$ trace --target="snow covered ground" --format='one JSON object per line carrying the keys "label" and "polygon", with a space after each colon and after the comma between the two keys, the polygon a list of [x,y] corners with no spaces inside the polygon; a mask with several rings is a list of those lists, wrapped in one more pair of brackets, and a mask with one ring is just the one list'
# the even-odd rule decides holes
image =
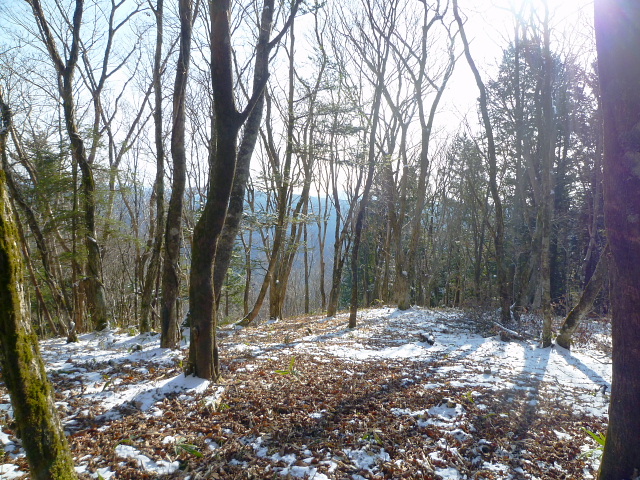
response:
{"label": "snow covered ground", "polygon": [[[180,373],[187,344],[178,353],[159,348],[159,335],[132,336],[114,331],[83,335],[77,344],[66,344],[62,338],[43,341],[41,348],[57,393],[57,404],[70,439],[78,472],[82,478],[263,478],[268,477],[328,479],[411,478],[460,479],[593,478],[600,452],[588,432],[605,433],[611,374],[610,356],[596,346],[606,345],[606,335],[590,335],[598,340],[568,351],[557,347],[542,350],[534,341],[503,342],[496,336],[478,335],[473,320],[463,312],[415,309],[403,312],[390,308],[360,311],[357,330],[346,329],[346,316],[297,318],[240,330],[231,327],[220,331],[225,379],[218,385]],[[27,478],[25,456],[13,431],[8,394],[0,388],[0,479]],[[431,334],[436,343],[422,342]]]}

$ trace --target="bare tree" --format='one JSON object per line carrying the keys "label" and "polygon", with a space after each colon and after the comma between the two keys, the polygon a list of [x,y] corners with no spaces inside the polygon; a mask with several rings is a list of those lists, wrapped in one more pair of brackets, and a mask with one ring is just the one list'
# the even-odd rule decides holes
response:
{"label": "bare tree", "polygon": [[502,203],[497,182],[497,162],[495,142],[487,104],[487,97],[486,88],[471,54],[463,23],[459,13],[457,0],[453,0],[453,12],[457,22],[464,48],[465,56],[473,74],[480,93],[479,104],[487,141],[487,156],[489,171],[489,178],[490,190],[495,210],[494,243],[501,311],[501,320],[504,326],[511,324],[510,301],[505,263],[504,230],[504,217]]}
{"label": "bare tree", "polygon": [[572,341],[572,336],[576,331],[585,315],[590,311],[598,295],[608,280],[609,260],[609,248],[607,244],[604,249],[599,258],[594,271],[590,279],[585,286],[578,302],[571,310],[566,317],[560,329],[559,335],[556,339],[556,343],[563,348],[570,349]]}
{"label": "bare tree", "polygon": [[102,278],[102,259],[96,231],[96,190],[92,160],[88,154],[77,122],[74,95],[74,76],[80,53],[80,34],[84,5],[84,0],[76,0],[71,25],[72,44],[65,48],[69,55],[65,60],[60,54],[53,34],[39,0],[25,0],[30,5],[37,24],[41,39],[45,46],[56,72],[59,92],[63,107],[66,129],[70,140],[72,157],[79,167],[81,172],[82,196],[84,215],[85,245],[87,252],[86,269],[85,273],[88,287],[87,297],[90,311],[96,328],[100,330],[108,327],[108,316],[104,285]]}
{"label": "bare tree", "polygon": [[165,205],[164,197],[165,153],[163,137],[162,80],[162,72],[163,64],[162,60],[164,8],[164,0],[157,0],[155,8],[150,4],[156,19],[156,37],[153,70],[153,89],[154,95],[153,110],[154,132],[156,159],[156,174],[151,197],[151,202],[155,201],[155,219],[150,226],[150,233],[153,237],[149,263],[143,285],[141,300],[140,333],[151,331],[152,296],[154,287],[157,283],[160,268],[164,229]]}
{"label": "bare tree", "polygon": [[357,327],[358,291],[359,284],[358,273],[358,257],[362,236],[365,215],[368,205],[377,159],[376,138],[378,131],[387,63],[390,52],[390,38],[396,27],[398,3],[394,2],[382,4],[367,0],[362,0],[363,18],[356,20],[357,31],[348,37],[350,42],[368,65],[373,77],[372,82],[374,90],[371,106],[370,119],[368,126],[368,136],[367,171],[363,190],[358,209],[354,231],[353,243],[351,253],[351,266],[352,282],[350,308],[349,328]]}
{"label": "bare tree", "polygon": [[[47,377],[37,338],[32,329],[26,305],[23,298],[24,286],[21,255],[18,246],[20,241],[5,184],[4,172],[0,170],[0,299],[2,306],[0,313],[0,356],[3,378],[9,392],[18,429],[30,468],[31,477],[40,480],[64,480],[77,478],[68,444],[55,407],[53,391]],[[4,100],[2,90],[0,90],[0,154],[3,166],[8,163],[6,150],[7,138],[12,119],[11,110]]]}
{"label": "bare tree", "polygon": [[[255,106],[247,118],[240,143],[232,190],[223,230],[216,249],[214,276],[214,284],[216,298],[219,303],[220,292],[231,258],[233,246],[241,224],[246,187],[250,172],[250,163],[259,134],[259,130],[262,119],[266,96],[262,95],[257,101]],[[253,91],[265,82],[269,75],[270,52],[279,45],[281,39],[293,22],[299,3],[296,2],[283,29],[272,39],[270,39],[274,20],[274,11],[272,5],[265,5],[261,12],[259,30],[255,51],[255,55],[253,79]],[[275,258],[269,264],[262,286],[252,309],[246,313],[240,324],[245,326],[254,321],[260,310],[275,267]]]}
{"label": "bare tree", "polygon": [[[203,378],[216,379],[220,373],[216,335],[217,323],[213,278],[217,244],[224,226],[231,195],[237,160],[237,145],[239,132],[252,111],[261,100],[267,80],[266,76],[255,83],[253,90],[245,109],[240,112],[235,106],[230,21],[230,2],[226,0],[214,0],[209,3],[209,11],[211,26],[211,77],[215,114],[214,130],[215,148],[211,148],[208,192],[204,209],[193,231],[192,258],[189,292],[191,330],[189,363],[187,372]],[[292,3],[291,15],[280,35],[275,40],[279,41],[295,16],[299,2]],[[274,10],[274,0],[266,0],[262,12]],[[258,53],[267,56],[261,60],[268,62],[269,45],[260,44],[266,48]],[[270,27],[271,21],[263,26]]]}
{"label": "bare tree", "polygon": [[[452,74],[456,59],[454,53],[454,34],[444,22],[444,17],[447,12],[448,1],[443,6],[439,0],[432,6],[426,2],[421,2],[423,7],[421,14],[419,45],[415,47],[406,41],[400,32],[395,32],[395,37],[405,47],[402,53],[397,46],[394,49],[403,61],[414,89],[414,97],[417,105],[420,128],[420,152],[418,168],[417,198],[413,216],[410,222],[409,243],[406,249],[400,244],[402,238],[398,238],[396,265],[397,274],[395,291],[399,309],[406,310],[410,305],[410,285],[414,282],[416,275],[416,256],[422,228],[421,224],[426,200],[430,154],[431,138],[434,126],[435,115],[448,82]],[[437,25],[442,26],[447,38],[445,61],[435,67],[426,63],[433,55],[435,42],[431,38]],[[405,222],[406,207],[400,209],[398,223],[401,227]],[[425,98],[429,90],[433,90],[433,98],[429,107]],[[406,202],[406,198],[401,197],[401,204]],[[403,192],[406,196],[406,187]]]}
{"label": "bare tree", "polygon": [[186,177],[186,149],[185,145],[186,101],[191,45],[193,6],[191,0],[179,0],[180,31],[179,50],[173,94],[173,118],[171,138],[171,151],[173,163],[172,189],[168,207],[165,232],[165,250],[162,281],[161,332],[161,345],[165,348],[177,348],[179,343],[179,335],[177,303],[180,283],[180,260],[182,240],[182,215]]}

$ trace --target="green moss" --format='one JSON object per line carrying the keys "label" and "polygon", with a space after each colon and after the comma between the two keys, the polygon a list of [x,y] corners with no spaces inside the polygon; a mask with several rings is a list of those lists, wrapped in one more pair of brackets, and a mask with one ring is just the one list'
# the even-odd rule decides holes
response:
{"label": "green moss", "polygon": [[48,381],[39,349],[38,341],[25,314],[25,307],[21,289],[23,282],[21,254],[19,248],[19,238],[5,187],[4,172],[0,171],[0,305],[0,344],[2,352],[2,369],[5,382],[9,391],[18,428],[30,467],[31,479],[64,480],[77,478],[68,445],[55,410],[52,389]]}

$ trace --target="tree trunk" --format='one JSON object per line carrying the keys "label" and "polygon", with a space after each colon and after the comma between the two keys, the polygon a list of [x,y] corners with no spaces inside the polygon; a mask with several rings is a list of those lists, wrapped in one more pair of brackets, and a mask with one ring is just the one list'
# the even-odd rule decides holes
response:
{"label": "tree trunk", "polygon": [[[367,173],[362,195],[356,219],[351,256],[351,268],[352,280],[350,305],[349,328],[356,328],[357,324],[358,294],[358,273],[359,265],[358,258],[365,216],[368,205],[376,164],[376,138],[379,121],[386,70],[390,47],[390,37],[395,25],[395,17],[396,11],[392,7],[389,18],[385,20],[387,32],[381,32],[378,40],[383,45],[377,44],[383,49],[379,53],[373,73],[375,77],[375,86],[372,106],[371,119],[369,126],[367,163]],[[374,16],[373,11],[368,11],[369,22],[374,22]]]}
{"label": "tree trunk", "polygon": [[175,349],[179,347],[179,324],[177,302],[179,296],[180,282],[180,253],[182,242],[182,214],[186,175],[185,126],[186,118],[185,107],[191,44],[192,22],[192,9],[191,0],[179,0],[180,36],[179,53],[173,95],[173,122],[171,140],[171,149],[173,164],[173,180],[171,197],[169,202],[165,234],[165,249],[162,286],[161,321],[161,347]]}
{"label": "tree trunk", "polygon": [[[331,286],[327,308],[327,317],[334,317],[338,310],[343,269],[349,250],[351,243],[350,231],[352,216],[355,209],[354,204],[350,205],[348,214],[341,228],[342,214],[341,202],[337,187],[337,175],[334,162],[330,162],[331,175],[333,182],[333,198],[336,220],[334,235],[334,243],[333,262],[331,280]],[[362,175],[359,175],[357,184],[355,191],[359,191]],[[331,143],[331,148],[333,148],[333,137]],[[336,117],[334,117],[334,128],[336,121]]]}
{"label": "tree trunk", "polygon": [[553,315],[551,303],[551,226],[553,210],[553,196],[552,179],[555,151],[555,138],[554,111],[552,85],[553,61],[550,50],[549,11],[548,6],[545,1],[544,5],[543,46],[543,75],[542,98],[543,128],[541,150],[542,157],[541,168],[542,205],[539,204],[542,235],[540,273],[540,286],[542,290],[542,311],[543,315],[542,348],[552,346],[552,325]]}
{"label": "tree trunk", "polygon": [[310,265],[308,251],[308,235],[307,226],[306,222],[303,226],[303,244],[304,252],[303,250],[304,270],[304,313],[309,315],[310,309],[310,290],[309,286],[310,272]]}
{"label": "tree trunk", "polygon": [[[216,298],[219,298],[222,285],[232,257],[233,249],[241,224],[247,183],[250,175],[250,164],[257,140],[264,109],[264,95],[260,95],[245,124],[238,152],[231,194],[224,225],[216,250],[214,273],[214,286]],[[274,45],[269,42],[272,29],[274,9],[274,2],[270,0],[265,5],[262,11],[260,27],[256,49],[256,57],[254,66],[253,91],[261,90],[269,75],[269,53]]]}
{"label": "tree trunk", "polygon": [[[278,250],[273,250],[271,256],[277,255],[278,260],[270,288],[270,318],[282,318],[284,313],[284,306],[289,281],[294,261],[298,251],[303,231],[300,220],[307,217],[314,159],[313,139],[315,130],[315,102],[320,86],[320,82],[323,77],[324,63],[323,63],[314,87],[307,87],[309,103],[308,111],[303,129],[300,159],[302,163],[302,190],[294,208],[291,207],[294,197],[292,189],[292,163],[295,145],[294,130],[296,121],[294,108],[295,80],[296,75],[294,62],[295,44],[294,23],[292,20],[289,31],[289,89],[287,103],[287,134],[286,151],[284,165],[281,170],[277,168],[278,163],[274,163],[278,188],[277,198],[278,206],[278,216],[274,246],[278,240],[278,235],[284,236],[288,227],[289,233],[286,239],[282,241],[282,247]],[[267,139],[272,158],[276,158],[277,155],[272,136],[268,130]],[[286,216],[289,211],[291,220]],[[269,123],[266,128],[272,128]]]}
{"label": "tree trunk", "polygon": [[327,310],[327,317],[333,317],[337,314],[339,303],[342,274],[349,249],[350,248],[345,248],[345,254],[342,253],[342,244],[338,244],[334,245],[334,263],[332,271],[332,277],[331,286]]}
{"label": "tree trunk", "polygon": [[[289,58],[286,133],[287,131],[284,163],[281,169],[277,168],[280,162],[274,163],[274,171],[277,189],[277,222],[275,228],[274,248],[271,253],[272,258],[277,258],[276,265],[270,287],[269,312],[270,318],[282,318],[282,312],[290,268],[288,264],[290,249],[295,248],[296,234],[296,226],[292,224],[288,242],[285,237],[289,221],[287,217],[293,198],[291,194],[291,169],[293,157],[293,137],[295,124],[294,111],[294,100],[295,86],[294,63],[295,35],[294,24],[290,29],[288,52]],[[269,144],[267,148],[272,151],[271,158],[277,158],[277,153],[272,141],[273,137],[269,131],[267,135]],[[271,129],[271,122],[267,121],[267,129]]]}
{"label": "tree trunk", "polygon": [[[22,224],[18,215],[15,215],[15,225],[19,234],[19,238],[26,266],[29,273],[29,277],[33,285],[40,308],[51,329],[51,331],[55,336],[59,336],[60,334],[58,327],[52,317],[41,290],[35,271]],[[69,333],[65,324],[61,322],[61,325],[65,334],[68,335]],[[15,205],[12,201],[11,207],[14,212],[15,210]],[[77,335],[74,339],[68,341],[77,341]]]}
{"label": "tree trunk", "polygon": [[[29,462],[31,478],[38,480],[64,480],[77,478],[68,444],[57,414],[52,387],[48,381],[37,338],[32,330],[23,296],[24,281],[20,253],[18,248],[19,238],[5,184],[4,172],[0,169],[0,305],[0,356],[3,378],[9,391],[18,431]],[[8,128],[11,122],[11,111],[4,101],[0,89],[0,156],[6,165],[6,141]]]}
{"label": "tree trunk", "polygon": [[[140,332],[144,333],[151,330],[151,319],[154,287],[157,283],[160,268],[163,238],[165,230],[164,215],[164,150],[162,125],[162,57],[164,0],[158,0],[154,13],[156,17],[156,41],[153,73],[154,107],[153,115],[154,123],[154,132],[156,151],[156,175],[151,199],[155,201],[155,220],[152,224],[156,230],[152,230],[153,236],[150,261],[144,278],[141,305]],[[169,331],[164,334],[170,337]]]}
{"label": "tree trunk", "polygon": [[610,262],[613,355],[611,399],[609,409],[609,425],[598,480],[616,480],[634,477],[640,469],[640,358],[640,254],[640,172],[638,156],[640,145],[638,130],[640,123],[640,90],[637,85],[640,74],[640,58],[637,53],[640,42],[640,3],[632,0],[595,0],[595,25],[599,75],[604,123],[604,176],[605,224],[612,257]]}
{"label": "tree trunk", "polygon": [[420,155],[416,205],[414,215],[412,220],[409,244],[406,254],[402,256],[402,269],[398,281],[399,287],[397,292],[399,309],[404,310],[408,309],[410,305],[410,289],[416,278],[417,253],[422,227],[422,214],[426,203],[427,183],[427,177],[429,169],[429,150],[433,125],[439,103],[444,93],[448,81],[452,74],[455,63],[455,56],[453,48],[453,40],[450,36],[449,54],[448,62],[444,71],[441,84],[437,88],[427,117],[424,106],[423,94],[425,81],[434,85],[433,81],[425,75],[427,57],[428,59],[429,30],[432,20],[428,21],[427,14],[432,7],[423,2],[424,16],[422,31],[421,50],[418,75],[414,87],[418,104],[419,117],[421,129],[421,150]]}
{"label": "tree trunk", "polygon": [[572,336],[577,329],[581,321],[590,310],[597,296],[607,280],[608,266],[609,261],[608,257],[609,253],[609,248],[607,245],[601,254],[596,266],[596,268],[591,278],[585,287],[577,304],[569,313],[565,319],[555,343],[564,348],[570,349],[572,341]]}
{"label": "tree trunk", "polygon": [[501,321],[506,327],[511,323],[510,306],[510,299],[506,271],[504,264],[505,259],[504,238],[504,221],[502,203],[498,189],[497,180],[497,163],[495,143],[487,103],[486,88],[472,57],[462,21],[459,15],[457,1],[453,0],[454,12],[463,43],[466,59],[474,75],[480,94],[479,103],[485,131],[487,137],[489,170],[489,177],[490,189],[495,211],[494,244],[496,255],[496,260],[501,313]]}
{"label": "tree trunk", "polygon": [[7,164],[3,164],[2,167],[5,172],[6,185],[13,200],[20,208],[24,213],[28,225],[34,237],[36,245],[41,257],[44,271],[44,279],[48,286],[59,310],[64,312],[63,319],[64,330],[71,333],[70,341],[77,341],[77,337],[73,333],[71,325],[73,310],[72,306],[63,292],[58,283],[53,265],[53,258],[43,232],[37,221],[35,212],[19,191]]}
{"label": "tree trunk", "polygon": [[77,163],[81,172],[81,182],[84,213],[85,245],[87,252],[86,269],[87,297],[89,309],[96,329],[103,330],[109,326],[106,300],[104,286],[102,280],[102,258],[96,232],[96,189],[93,173],[93,166],[89,159],[86,149],[77,124],[73,91],[74,72],[78,61],[80,45],[80,33],[84,4],[84,0],[75,0],[75,7],[72,22],[72,39],[66,62],[60,56],[39,0],[32,0],[30,3],[44,43],[58,75],[59,92],[62,102],[66,129],[69,136],[72,157]]}
{"label": "tree trunk", "polygon": [[[516,171],[515,178],[515,192],[514,219],[519,224],[516,229],[514,243],[518,245],[526,245],[525,236],[522,232],[527,230],[527,221],[525,207],[523,163],[524,128],[524,94],[521,88],[521,53],[522,43],[520,39],[521,23],[517,22],[515,26],[514,55],[514,87],[515,107],[514,111],[515,121],[515,167]],[[523,305],[523,298],[527,283],[524,279],[524,271],[525,257],[522,252],[517,258],[512,281],[513,303],[513,316],[516,322],[520,325],[520,315]]]}
{"label": "tree trunk", "polygon": [[317,224],[318,228],[319,262],[319,284],[321,304],[321,311],[325,311],[327,302],[325,283],[325,273],[326,269],[325,252],[326,239],[328,223],[328,208],[329,200],[328,191],[324,198],[324,212],[321,203],[320,191],[318,194],[318,219]]}
{"label": "tree trunk", "polygon": [[249,312],[249,296],[251,287],[252,275],[252,263],[251,254],[253,238],[253,231],[250,230],[248,233],[248,239],[245,243],[244,236],[243,234],[241,238],[243,245],[245,256],[245,284],[243,296],[243,315],[247,316]]}
{"label": "tree trunk", "polygon": [[[237,157],[237,143],[239,131],[262,96],[267,79],[256,85],[244,111],[240,113],[235,107],[230,24],[230,2],[226,0],[212,0],[209,4],[211,24],[211,76],[215,113],[215,140],[216,148],[211,150],[209,185],[205,207],[194,229],[193,236],[189,299],[191,324],[190,354],[186,372],[202,378],[217,379],[220,375],[218,351],[216,335],[217,323],[213,277],[217,243],[223,229],[231,195]],[[293,19],[299,2],[295,2],[289,21]],[[264,4],[263,9],[273,9],[273,2]],[[278,44],[280,35],[273,42]]]}
{"label": "tree trunk", "polygon": [[[296,1],[292,6],[292,10],[287,23],[281,31],[273,40],[269,41],[272,29],[274,10],[274,0],[267,0],[263,6],[257,43],[253,82],[253,96],[250,100],[250,106],[237,156],[232,188],[224,221],[224,226],[216,247],[215,264],[213,268],[214,284],[214,296],[219,299],[222,284],[230,263],[234,244],[241,224],[247,182],[250,174],[250,162],[257,141],[264,108],[265,97],[263,90],[269,76],[269,58],[270,52],[278,43],[291,24],[296,13],[300,2]],[[247,313],[239,325],[247,326],[255,320],[259,312],[275,267],[275,263],[270,262],[264,281],[253,308]],[[245,293],[245,304],[248,298]]]}
{"label": "tree trunk", "polygon": [[[374,97],[374,102],[369,141],[368,168],[365,184],[356,219],[353,244],[351,254],[351,268],[352,278],[349,322],[348,327],[352,329],[357,327],[358,291],[358,275],[359,265],[358,258],[364,221],[375,170],[375,141],[381,103],[382,78],[379,78]],[[381,76],[384,77],[384,71]]]}

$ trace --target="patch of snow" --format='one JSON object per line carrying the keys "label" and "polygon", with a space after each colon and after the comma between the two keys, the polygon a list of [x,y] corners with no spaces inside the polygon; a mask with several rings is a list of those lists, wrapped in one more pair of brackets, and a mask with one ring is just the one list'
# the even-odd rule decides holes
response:
{"label": "patch of snow", "polygon": [[435,406],[429,409],[428,412],[432,417],[435,417],[445,421],[452,421],[457,418],[465,414],[467,412],[461,404],[456,404],[452,407],[445,404]]}
{"label": "patch of snow", "polygon": [[102,391],[98,393],[85,396],[99,404],[108,411],[107,418],[119,418],[119,414],[113,410],[126,403],[130,403],[141,411],[148,411],[156,403],[163,400],[168,394],[178,394],[184,392],[189,392],[194,394],[203,393],[209,385],[210,381],[192,376],[186,376],[182,373],[175,376],[157,381],[150,381],[138,384],[129,385],[117,391]]}
{"label": "patch of snow", "polygon": [[467,433],[461,429],[457,428],[450,432],[451,435],[457,440],[462,443],[473,438],[473,436]]}
{"label": "patch of snow", "polygon": [[11,480],[11,479],[23,477],[26,473],[19,470],[19,466],[12,464],[0,464],[0,479],[7,480]]}
{"label": "patch of snow", "polygon": [[[487,338],[471,333],[460,320],[461,312],[452,310],[438,312],[413,307],[406,311],[384,307],[358,311],[359,330],[344,329],[345,314],[318,322],[324,329],[328,321],[337,320],[335,328],[298,338],[286,348],[279,344],[271,348],[265,343],[251,344],[242,342],[243,329],[234,331],[240,337],[227,350],[256,363],[242,365],[243,371],[253,371],[270,358],[281,363],[282,355],[294,355],[299,352],[317,355],[318,362],[330,362],[326,356],[344,359],[342,375],[362,375],[349,369],[351,362],[377,362],[381,359],[438,362],[440,366],[421,377],[404,373],[402,384],[427,398],[443,388],[443,381],[449,386],[467,388],[475,398],[477,408],[485,413],[490,411],[473,389],[480,388],[507,393],[511,408],[519,407],[522,397],[526,405],[539,406],[549,395],[579,412],[607,419],[612,366],[606,354],[574,348],[570,351],[559,348],[543,349],[533,342],[524,341],[502,342],[496,337]],[[159,348],[159,335],[132,336],[109,329],[105,332],[81,335],[78,343],[67,344],[63,338],[42,341],[42,350],[48,371],[65,378],[66,391],[60,392],[66,397],[82,397],[82,407],[70,407],[77,402],[58,402],[59,407],[65,409],[65,427],[71,429],[75,419],[102,414],[102,420],[119,416],[119,407],[127,404],[146,412],[148,416],[161,417],[165,414],[155,403],[174,393],[187,404],[194,401],[195,395],[207,392],[206,403],[214,406],[224,391],[223,387],[209,388],[210,384],[203,380],[179,375],[159,380],[154,379],[152,364],[160,364],[175,368],[184,354]],[[419,426],[438,425],[446,434],[437,447],[451,451],[452,437],[461,443],[471,439],[472,426],[465,422],[466,412],[462,405],[447,402],[424,410],[392,409],[394,415],[415,417]],[[318,464],[329,468],[327,474],[334,476],[343,457],[330,452],[313,467],[313,453],[304,451],[297,462],[296,455],[269,454],[268,443],[261,438],[246,437],[258,455],[275,463],[284,462],[287,466],[273,467],[276,472],[298,478],[306,476],[320,480],[329,478],[317,470]],[[375,475],[379,461],[402,462],[383,451],[376,453],[375,446],[370,445],[364,448],[344,451],[354,465]],[[488,462],[479,455],[476,467],[493,471],[506,480],[519,477],[496,459]],[[173,468],[150,459],[134,448],[120,445],[119,452],[136,459],[142,468]],[[25,455],[8,435],[0,431],[0,444],[12,459]],[[27,475],[12,464],[0,465],[0,480]],[[437,337],[437,344],[429,348],[418,341],[418,334],[432,331]],[[12,411],[7,395],[0,397],[0,416],[12,416]],[[461,475],[454,467],[435,471],[444,478],[460,479]],[[563,431],[553,430],[560,441],[567,441],[573,437]],[[108,467],[97,471],[106,479],[116,476]],[[308,413],[310,418],[319,419],[326,415],[326,409]],[[210,450],[221,448],[214,440],[204,439]],[[248,465],[245,461],[231,460],[234,465]],[[593,465],[597,467],[598,452],[594,452]],[[108,423],[96,428],[101,431],[110,428]],[[121,370],[136,372],[134,378]],[[165,444],[170,444],[173,437],[167,435]],[[594,445],[584,445],[583,450],[593,449]],[[583,478],[593,478],[586,470]],[[364,478],[354,473],[350,478]],[[432,451],[441,461],[447,461]],[[542,408],[536,414],[544,415]]]}
{"label": "patch of snow", "polygon": [[458,480],[462,478],[460,472],[456,469],[452,467],[448,467],[446,468],[439,468],[435,469],[435,473],[440,476],[444,480]]}
{"label": "patch of snow", "polygon": [[344,452],[357,468],[372,471],[378,461],[389,461],[391,456],[382,448],[376,453],[366,448],[356,450],[348,449],[344,449]]}
{"label": "patch of snow", "polygon": [[10,439],[9,435],[0,430],[0,445],[2,445],[6,450],[6,446],[12,445],[15,443]]}
{"label": "patch of snow", "polygon": [[101,478],[105,480],[109,480],[112,478],[116,478],[115,476],[115,472],[113,472],[109,467],[105,467],[103,468],[98,468],[95,473],[91,474],[92,477],[100,479]]}
{"label": "patch of snow", "polygon": [[0,412],[4,411],[9,417],[9,418],[13,419],[13,411],[12,407],[10,403],[6,404],[0,404]]}
{"label": "patch of snow", "polygon": [[418,343],[410,343],[398,346],[386,348],[378,350],[367,348],[360,344],[356,344],[351,348],[342,345],[330,346],[324,347],[328,352],[338,357],[359,361],[364,361],[372,359],[399,359],[420,360],[429,354],[429,350]]}
{"label": "patch of snow", "polygon": [[283,469],[279,474],[283,476],[288,475],[295,478],[301,478],[317,480],[329,480],[329,477],[328,477],[322,473],[318,472],[317,468],[312,467],[298,466],[291,466]]}
{"label": "patch of snow", "polygon": [[216,442],[208,438],[204,440],[207,446],[210,450],[215,450],[221,447],[220,446],[217,442]]}
{"label": "patch of snow", "polygon": [[138,462],[140,468],[144,471],[161,474],[171,474],[175,472],[179,469],[179,462],[169,462],[162,460],[157,461],[157,462],[142,454],[135,447],[121,444],[115,447],[115,452],[119,457],[127,459],[132,459]]}

